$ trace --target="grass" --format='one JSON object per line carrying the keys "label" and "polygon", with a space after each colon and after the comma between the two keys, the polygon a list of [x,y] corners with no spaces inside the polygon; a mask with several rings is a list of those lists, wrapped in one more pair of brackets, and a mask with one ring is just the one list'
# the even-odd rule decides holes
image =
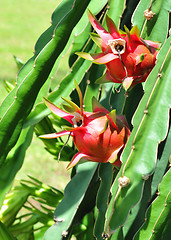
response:
{"label": "grass", "polygon": [[48,4],[46,0],[14,0],[16,1],[6,0],[7,1],[0,0],[1,8],[1,19],[0,23],[1,33],[1,42],[0,49],[1,57],[0,61],[1,65],[1,78],[13,79],[16,74],[16,69],[15,64],[13,60],[13,55],[20,57],[25,63],[33,54],[34,50],[34,46],[38,38],[43,31],[50,26],[51,18],[51,14],[59,2],[59,0],[48,0]]}
{"label": "grass", "polygon": [[[3,82],[4,80],[15,81],[17,72],[15,63],[13,57],[14,54],[25,62],[33,55],[34,50],[34,46],[38,38],[50,25],[52,13],[60,1],[56,0],[18,0],[13,1],[9,0],[4,1],[0,0],[1,11],[0,32],[1,43],[0,46],[0,64],[1,68],[0,77],[0,104],[7,94]],[[26,179],[28,174],[48,184],[58,188],[63,189],[69,180],[69,172],[67,172],[66,167],[67,163],[57,163],[50,154],[46,152],[40,140],[34,137],[31,146],[27,152],[24,164],[22,168],[17,175],[17,179]],[[58,76],[63,77],[66,72],[65,68],[67,68],[63,63],[59,73]]]}

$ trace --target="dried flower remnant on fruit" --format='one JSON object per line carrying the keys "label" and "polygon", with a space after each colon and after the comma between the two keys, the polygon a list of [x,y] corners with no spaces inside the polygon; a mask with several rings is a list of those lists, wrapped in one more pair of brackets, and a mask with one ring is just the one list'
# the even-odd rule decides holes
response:
{"label": "dried flower remnant on fruit", "polygon": [[123,54],[125,52],[125,48],[126,42],[124,39],[116,39],[114,40],[108,40],[108,45],[109,45],[111,49],[114,54]]}
{"label": "dried flower remnant on fruit", "polygon": [[58,133],[48,134],[39,137],[48,139],[60,137],[66,135],[72,135],[74,143],[79,152],[74,155],[68,167],[68,169],[74,166],[82,159],[89,161],[104,163],[109,162],[114,166],[118,168],[121,166],[120,156],[123,149],[128,139],[130,132],[128,125],[124,116],[120,115],[117,116],[115,109],[110,112],[106,109],[94,98],[92,100],[93,112],[83,112],[83,102],[82,95],[77,83],[75,83],[76,87],[80,100],[80,109],[76,104],[69,100],[62,98],[70,105],[66,107],[67,111],[70,110],[70,112],[66,112],[60,109],[48,100],[45,100],[46,105],[48,106],[53,113],[63,118],[73,125],[73,127],[68,127],[64,130]]}
{"label": "dried flower remnant on fruit", "polygon": [[146,9],[144,12],[144,16],[147,20],[151,20],[153,18],[154,14],[151,10],[152,9]]}
{"label": "dried flower remnant on fruit", "polygon": [[102,52],[93,54],[87,53],[77,52],[76,54],[83,58],[91,61],[96,64],[106,64],[107,69],[104,75],[95,82],[100,83],[106,83],[108,82],[121,83],[123,87],[126,91],[132,86],[141,82],[145,82],[149,74],[156,63],[156,58],[160,44],[149,40],[143,40],[140,36],[140,34],[137,26],[135,26],[129,31],[125,26],[125,32],[118,30],[115,24],[109,16],[106,16],[106,20],[108,31],[100,24],[93,14],[89,11],[88,13],[89,19],[93,27],[97,34],[91,34],[92,40],[100,47]]}
{"label": "dried flower remnant on fruit", "polygon": [[83,117],[80,113],[76,112],[74,114],[74,118],[73,116],[72,121],[73,122],[75,129],[77,127],[81,127],[83,124]]}

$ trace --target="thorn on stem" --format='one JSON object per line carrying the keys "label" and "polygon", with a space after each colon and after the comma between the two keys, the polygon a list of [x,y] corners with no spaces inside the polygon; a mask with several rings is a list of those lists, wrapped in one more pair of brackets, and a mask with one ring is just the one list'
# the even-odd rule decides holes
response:
{"label": "thorn on stem", "polygon": [[124,187],[128,186],[130,183],[130,179],[128,177],[124,176],[123,176],[118,179],[119,185],[121,188]]}
{"label": "thorn on stem", "polygon": [[110,237],[107,233],[103,233],[102,236],[103,239],[109,239]]}
{"label": "thorn on stem", "polygon": [[62,233],[62,237],[66,237],[68,234],[68,232],[64,230]]}
{"label": "thorn on stem", "polygon": [[135,148],[134,144],[133,146],[132,144],[131,149],[134,150]]}
{"label": "thorn on stem", "polygon": [[90,80],[87,80],[87,84],[89,85],[90,84]]}
{"label": "thorn on stem", "polygon": [[151,7],[150,7],[144,11],[144,16],[147,20],[151,20],[155,14],[155,12],[154,14],[151,10]]}

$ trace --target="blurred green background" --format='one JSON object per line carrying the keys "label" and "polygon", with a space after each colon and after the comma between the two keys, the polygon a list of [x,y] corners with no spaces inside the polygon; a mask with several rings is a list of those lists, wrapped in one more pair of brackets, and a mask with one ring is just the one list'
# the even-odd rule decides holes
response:
{"label": "blurred green background", "polygon": [[[17,72],[17,68],[13,57],[14,55],[21,59],[25,63],[33,55],[35,43],[39,37],[51,24],[51,14],[60,2],[59,0],[0,0],[0,72],[0,104],[7,94],[4,85],[4,80],[11,82],[16,80]],[[63,189],[69,180],[69,173],[66,169],[67,163],[55,161],[51,155],[45,150],[41,141],[34,136],[31,146],[28,150],[23,166],[17,175],[16,179],[27,179],[27,175],[30,175],[48,184],[60,189]],[[65,75],[68,70],[68,64],[64,57],[63,62],[58,70],[57,79],[54,78],[53,81],[60,81]]]}

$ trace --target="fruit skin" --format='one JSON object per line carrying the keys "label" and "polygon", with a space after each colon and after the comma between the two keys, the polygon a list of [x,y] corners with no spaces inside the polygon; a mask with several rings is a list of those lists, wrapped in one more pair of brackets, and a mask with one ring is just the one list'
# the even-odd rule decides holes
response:
{"label": "fruit skin", "polygon": [[110,112],[106,109],[94,98],[92,100],[93,112],[83,112],[83,105],[82,94],[77,84],[76,86],[77,91],[80,98],[80,108],[74,103],[69,100],[62,98],[70,105],[67,109],[71,108],[71,113],[68,113],[62,110],[46,99],[45,102],[52,112],[58,116],[62,117],[73,125],[73,127],[66,128],[66,129],[58,133],[47,134],[39,136],[39,137],[48,139],[60,137],[69,134],[73,137],[74,144],[78,150],[78,153],[74,155],[69,165],[68,164],[68,169],[76,165],[83,158],[89,161],[98,162],[104,163],[109,162],[116,166],[116,167],[120,167],[121,163],[119,157],[127,141],[130,134],[129,128],[127,123],[125,117],[121,115],[117,117],[115,109]]}
{"label": "fruit skin", "polygon": [[89,10],[88,12],[89,19],[94,29],[98,35],[94,34],[91,35],[93,40],[98,44],[102,51],[102,53],[94,54],[84,53],[78,52],[76,54],[97,64],[106,64],[107,70],[103,77],[102,77],[96,81],[100,83],[111,82],[118,83],[122,83],[125,90],[134,85],[138,83],[146,81],[147,77],[156,63],[156,58],[160,44],[158,42],[154,42],[140,38],[139,33],[137,26],[134,26],[130,31],[125,27],[126,32],[119,32],[115,24],[109,16],[106,17],[106,21],[109,33],[103,27],[97,20]]}

